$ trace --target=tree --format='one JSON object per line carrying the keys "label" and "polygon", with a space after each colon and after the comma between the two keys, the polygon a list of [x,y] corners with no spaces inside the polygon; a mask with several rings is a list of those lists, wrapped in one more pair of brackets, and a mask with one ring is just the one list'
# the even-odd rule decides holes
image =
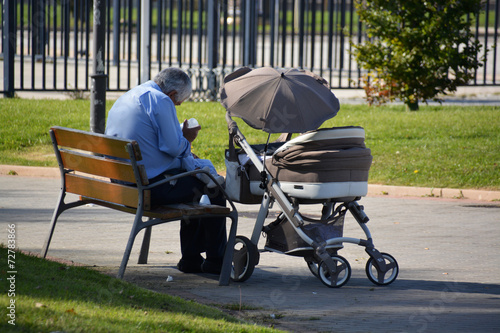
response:
{"label": "tree", "polygon": [[464,85],[473,78],[473,73],[481,64],[481,60],[477,58],[482,45],[474,37],[471,31],[472,21],[481,9],[482,0],[356,0],[356,8],[361,20],[366,26],[368,40],[361,44],[353,45],[355,58],[360,67],[370,72],[363,79],[369,101],[382,103],[400,98],[411,110],[418,110],[418,101],[425,102],[430,99],[441,102],[439,95],[456,91],[457,86]]}

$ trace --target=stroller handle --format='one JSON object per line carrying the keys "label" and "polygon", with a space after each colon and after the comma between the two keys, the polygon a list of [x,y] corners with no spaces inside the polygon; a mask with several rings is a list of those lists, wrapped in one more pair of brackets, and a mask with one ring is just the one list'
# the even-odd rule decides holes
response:
{"label": "stroller handle", "polygon": [[230,112],[226,112],[226,121],[228,125],[229,134],[234,135],[235,135],[238,130],[238,128],[237,124],[232,118],[229,113]]}
{"label": "stroller handle", "polygon": [[237,137],[238,140],[245,140],[245,138],[244,136],[239,129],[237,124],[232,118],[229,113],[230,112],[226,112],[226,121],[228,125],[228,127],[229,135],[232,137]]}

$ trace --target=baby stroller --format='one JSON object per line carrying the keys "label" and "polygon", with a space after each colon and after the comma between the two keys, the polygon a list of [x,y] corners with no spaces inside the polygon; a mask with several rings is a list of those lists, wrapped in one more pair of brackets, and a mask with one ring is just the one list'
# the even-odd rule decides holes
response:
{"label": "baby stroller", "polygon": [[[337,254],[345,242],[363,246],[370,257],[366,265],[366,273],[370,281],[377,285],[388,285],[396,279],[399,269],[396,260],[389,254],[379,252],[374,246],[370,232],[367,226],[368,218],[358,201],[367,194],[368,171],[372,160],[371,152],[364,145],[364,129],[358,126],[317,129],[325,120],[335,116],[339,108],[338,101],[322,78],[303,70],[278,70],[271,68],[248,69],[243,68],[225,77],[221,92],[221,102],[225,108],[229,134],[229,147],[226,151],[226,191],[232,200],[245,204],[261,204],[250,240],[241,234],[236,237],[231,280],[241,282],[249,279],[259,261],[260,254],[257,246],[261,234],[265,234],[266,242],[263,251],[303,257],[313,275],[317,277],[328,287],[340,287],[347,283],[352,273],[348,260]],[[241,118],[251,127],[269,133],[267,144],[250,145],[234,120],[233,116]],[[344,218],[347,211],[351,213],[365,234],[367,239],[343,237]],[[313,218],[301,213],[300,206],[309,204],[321,204],[320,218]],[[281,211],[275,220],[265,225],[270,209],[276,203]],[[286,132],[283,142],[269,142],[270,134]],[[294,97],[293,84],[298,84],[299,98]],[[303,133],[293,139],[291,133]],[[268,91],[273,95],[268,103]],[[264,107],[264,112],[254,111]]]}

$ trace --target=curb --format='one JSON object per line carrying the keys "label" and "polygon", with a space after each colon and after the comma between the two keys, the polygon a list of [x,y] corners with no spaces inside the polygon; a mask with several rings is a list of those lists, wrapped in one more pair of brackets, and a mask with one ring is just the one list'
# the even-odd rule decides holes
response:
{"label": "curb", "polygon": [[[368,196],[376,196],[426,198],[434,198],[457,199],[480,201],[500,201],[500,191],[477,190],[471,189],[430,188],[422,187],[394,186],[388,185],[368,184]],[[60,178],[60,172],[58,168],[50,167],[37,167],[9,165],[0,165],[0,176],[7,176],[35,177],[44,178]]]}
{"label": "curb", "polygon": [[463,200],[484,201],[492,202],[493,201],[500,201],[500,191],[477,190],[471,189],[461,189],[439,188],[411,187],[370,184],[368,186],[368,196],[381,196],[404,197],[436,198],[457,199]]}
{"label": "curb", "polygon": [[14,176],[29,177],[52,178],[60,178],[60,172],[58,168],[50,167],[34,167],[28,166],[6,165],[0,165],[0,175],[5,176]]}

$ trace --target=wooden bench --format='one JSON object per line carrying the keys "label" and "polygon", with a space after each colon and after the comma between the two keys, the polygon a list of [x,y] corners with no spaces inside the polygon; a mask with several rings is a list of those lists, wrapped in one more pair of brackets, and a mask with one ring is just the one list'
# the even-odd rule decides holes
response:
{"label": "wooden bench", "polygon": [[[48,235],[43,246],[41,254],[45,258],[52,238],[57,220],[61,213],[69,209],[91,203],[136,215],[133,224],[118,273],[118,278],[122,279],[129,259],[135,238],[142,229],[146,228],[138,263],[146,265],[152,226],[168,222],[194,218],[223,217],[232,219],[221,272],[218,285],[229,285],[238,215],[234,204],[227,196],[223,188],[219,186],[229,203],[230,207],[194,204],[190,203],[166,205],[158,207],[151,207],[151,188],[165,182],[202,172],[212,177],[207,171],[199,170],[182,173],[150,185],[143,166],[136,163],[142,159],[138,144],[134,141],[62,127],[51,127],[50,133],[61,174],[61,189],[58,203],[53,214]],[[66,193],[80,195],[78,200],[65,203]],[[119,184],[110,179],[133,183],[136,187]]]}

